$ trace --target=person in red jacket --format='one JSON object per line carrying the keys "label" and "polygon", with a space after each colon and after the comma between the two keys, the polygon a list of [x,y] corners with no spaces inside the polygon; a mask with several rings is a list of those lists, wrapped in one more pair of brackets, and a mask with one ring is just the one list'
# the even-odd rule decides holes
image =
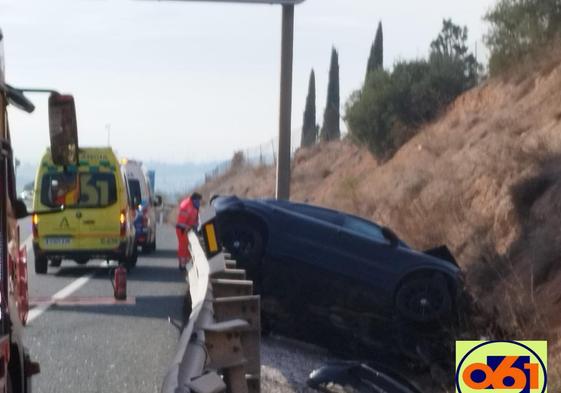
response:
{"label": "person in red jacket", "polygon": [[178,251],[179,269],[185,272],[187,264],[191,259],[191,255],[189,249],[188,231],[198,225],[198,214],[202,197],[199,193],[195,192],[189,197],[182,200],[179,206],[179,209],[176,226],[176,232],[178,240]]}

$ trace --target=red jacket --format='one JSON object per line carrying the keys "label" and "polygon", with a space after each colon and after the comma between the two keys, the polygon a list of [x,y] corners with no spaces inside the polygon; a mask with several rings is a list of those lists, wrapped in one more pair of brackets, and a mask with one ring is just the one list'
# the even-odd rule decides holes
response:
{"label": "red jacket", "polygon": [[180,202],[179,209],[177,220],[176,227],[181,228],[188,230],[194,227],[198,224],[198,210],[193,204],[189,196]]}

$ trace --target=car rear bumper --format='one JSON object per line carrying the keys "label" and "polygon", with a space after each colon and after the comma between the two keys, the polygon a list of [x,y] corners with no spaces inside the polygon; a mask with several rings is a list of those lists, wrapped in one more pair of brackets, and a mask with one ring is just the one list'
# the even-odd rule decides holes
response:
{"label": "car rear bumper", "polygon": [[127,242],[120,242],[119,246],[113,249],[99,250],[42,250],[37,243],[34,242],[33,247],[35,256],[39,255],[48,258],[57,258],[77,260],[98,259],[105,259],[118,260],[124,258],[127,253]]}
{"label": "car rear bumper", "polygon": [[140,231],[138,229],[136,232],[135,239],[137,244],[141,246],[147,244],[149,240],[149,234],[147,229],[144,229]]}
{"label": "car rear bumper", "polygon": [[152,242],[154,230],[149,227],[136,227],[136,231],[135,238],[137,245],[141,246],[146,245],[147,245]]}

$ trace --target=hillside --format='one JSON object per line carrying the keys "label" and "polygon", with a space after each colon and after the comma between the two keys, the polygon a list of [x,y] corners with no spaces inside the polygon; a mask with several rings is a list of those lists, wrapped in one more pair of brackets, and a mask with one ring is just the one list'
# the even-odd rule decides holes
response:
{"label": "hillside", "polygon": [[[366,150],[346,141],[320,145],[307,150],[298,151],[293,161],[292,199],[330,207],[357,214],[391,227],[412,246],[424,248],[443,243],[449,246],[466,272],[471,289],[484,308],[491,312],[502,311],[495,316],[502,331],[528,338],[553,338],[550,327],[561,323],[561,318],[555,310],[561,298],[561,231],[561,144],[561,56],[557,52],[531,72],[521,70],[501,79],[491,80],[459,97],[435,123],[428,124],[389,161],[380,165]],[[271,197],[274,193],[274,167],[255,168],[239,165],[224,175],[207,182],[201,189],[207,197],[214,193],[254,197]],[[506,299],[491,304],[488,299]]]}

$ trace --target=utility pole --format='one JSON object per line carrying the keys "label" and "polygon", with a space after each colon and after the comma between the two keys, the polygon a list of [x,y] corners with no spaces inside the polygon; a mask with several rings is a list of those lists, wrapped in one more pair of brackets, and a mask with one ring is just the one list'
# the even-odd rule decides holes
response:
{"label": "utility pole", "polygon": [[107,134],[107,146],[109,147],[111,146],[110,141],[111,127],[111,123],[110,125],[109,123],[105,125],[106,130]]}
{"label": "utility pole", "polygon": [[293,50],[294,28],[294,6],[306,0],[179,0],[183,1],[221,2],[232,3],[263,4],[277,4],[282,6],[282,27],[281,50],[281,71],[279,121],[279,140],[277,166],[276,193],[276,199],[289,199],[290,195],[291,147],[291,126],[292,92]]}
{"label": "utility pole", "polygon": [[292,82],[293,60],[294,11],[294,4],[282,5],[282,26],[281,49],[281,71],[280,94],[279,123],[279,141],[277,167],[276,198],[286,200],[290,198],[291,145],[291,122],[292,100]]}

